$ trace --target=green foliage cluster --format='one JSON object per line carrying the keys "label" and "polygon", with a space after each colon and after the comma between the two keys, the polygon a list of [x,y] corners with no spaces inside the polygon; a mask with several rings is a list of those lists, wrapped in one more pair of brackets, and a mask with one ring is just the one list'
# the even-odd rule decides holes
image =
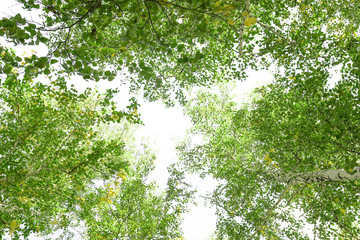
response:
{"label": "green foliage cluster", "polygon": [[[152,166],[151,153],[141,154],[129,153],[122,134],[115,138],[104,136],[101,129],[110,124],[140,123],[137,100],[132,98],[127,112],[117,110],[112,99],[117,90],[110,90],[103,96],[88,90],[81,94],[67,86],[67,78],[77,74],[87,81],[113,80],[118,78],[120,70],[128,73],[124,79],[133,91],[141,91],[149,101],[161,99],[167,104],[186,103],[185,92],[194,86],[211,86],[217,82],[246,79],[248,69],[264,69],[275,68],[275,82],[257,90],[251,103],[241,106],[231,100],[226,89],[219,95],[202,92],[187,105],[187,113],[194,121],[194,128],[189,138],[200,133],[204,138],[202,144],[192,144],[191,139],[179,147],[184,162],[190,170],[225,181],[213,194],[210,201],[217,206],[219,217],[217,235],[218,239],[309,239],[302,231],[303,223],[312,224],[316,238],[356,239],[360,235],[358,223],[359,189],[358,180],[334,182],[321,179],[313,180],[303,179],[301,184],[294,185],[282,180],[306,173],[330,169],[357,172],[359,152],[359,106],[360,50],[359,46],[360,2],[355,0],[303,0],[291,1],[255,0],[87,0],[18,0],[26,12],[36,11],[40,13],[33,21],[21,13],[0,20],[0,36],[13,45],[40,45],[48,47],[47,55],[21,57],[13,50],[0,44],[0,119],[0,233],[10,232],[15,239],[36,232],[49,233],[57,229],[66,229],[81,220],[85,221],[84,238],[171,239],[181,237],[179,227],[180,217],[191,194],[184,180],[183,172],[175,168],[163,195],[156,195],[153,184],[144,182]],[[329,87],[330,71],[335,67],[340,69],[341,79],[334,88]],[[38,81],[42,77],[50,78],[50,85]],[[302,217],[294,216],[294,209],[302,210]],[[101,186],[94,185],[94,180],[103,181]]]}
{"label": "green foliage cluster", "polygon": [[[356,34],[359,26],[359,4],[356,0],[292,1],[283,2],[266,0],[256,1],[211,0],[207,1],[147,0],[137,1],[133,0],[85,1],[69,0],[65,1],[49,0],[34,1],[18,0],[29,11],[41,9],[41,24],[25,19],[21,14],[0,20],[0,34],[15,44],[46,44],[49,50],[48,55],[28,60],[30,64],[37,66],[46,74],[50,73],[49,69],[52,64],[59,63],[62,69],[69,74],[80,74],[84,79],[98,81],[102,79],[113,80],[119,71],[126,69],[132,74],[128,78],[133,90],[143,89],[145,97],[151,100],[162,99],[172,105],[172,92],[176,93],[176,98],[184,102],[183,90],[195,85],[205,86],[222,79],[245,79],[247,68],[259,69],[268,68],[272,61],[286,68],[309,68],[320,64],[324,70],[343,62],[344,69],[353,64],[358,65],[359,38]],[[9,71],[11,66],[5,66],[5,72]]]}
{"label": "green foliage cluster", "polygon": [[[351,174],[358,174],[360,149],[359,140],[360,123],[359,100],[359,79],[344,79],[336,83],[335,87],[309,85],[307,74],[299,74],[293,79],[279,79],[268,85],[256,89],[250,103],[236,103],[230,95],[230,89],[222,87],[218,94],[201,91],[190,101],[186,111],[193,121],[194,126],[188,137],[179,147],[182,160],[189,170],[205,176],[210,175],[221,183],[208,199],[216,206],[219,219],[217,225],[217,238],[242,239],[261,239],[261,236],[271,239],[310,239],[309,233],[303,227],[313,228],[313,235],[320,239],[327,239],[333,237],[337,239],[356,239],[360,232],[358,215],[360,179],[349,181],[344,179],[336,183],[329,178],[305,179],[300,184],[291,184],[279,176],[291,176],[331,169],[344,169]],[[199,136],[203,138],[202,142],[192,142],[193,136]]]}
{"label": "green foliage cluster", "polygon": [[[180,225],[181,213],[185,211],[187,202],[191,195],[187,185],[183,181],[182,173],[178,171],[171,175],[174,180],[169,182],[168,189],[164,195],[158,194],[154,183],[144,182],[153,166],[154,155],[147,151],[143,153],[130,149],[133,143],[127,139],[132,138],[127,126],[139,120],[137,114],[117,111],[112,99],[115,92],[111,90],[106,94],[99,94],[88,89],[80,95],[74,88],[68,88],[64,78],[60,77],[46,84],[29,79],[21,79],[19,74],[8,74],[7,78],[0,83],[1,99],[1,117],[0,134],[1,138],[0,157],[0,184],[1,188],[0,203],[0,235],[7,233],[17,240],[21,236],[28,237],[31,233],[50,234],[57,230],[65,230],[62,237],[71,237],[69,227],[84,229],[78,222],[82,221],[86,223],[83,237],[90,239],[129,237],[137,239],[169,238],[181,237]],[[123,124],[124,128],[116,130],[115,126]],[[124,123],[128,117],[130,123]]]}
{"label": "green foliage cluster", "polygon": [[[32,234],[45,236],[59,230],[64,232],[59,238],[73,238],[70,228],[81,229],[83,239],[97,239],[132,238],[139,239],[154,238],[173,239],[182,235],[180,228],[181,213],[185,212],[191,192],[184,181],[183,173],[174,168],[166,192],[160,195],[155,185],[146,181],[149,173],[154,167],[154,155],[148,152],[142,154],[131,149],[133,145],[130,129],[141,122],[137,112],[138,104],[135,99],[131,99],[126,111],[118,111],[113,98],[118,91],[112,88],[102,94],[88,88],[81,94],[73,86],[69,87],[66,73],[52,69],[47,79],[38,80],[45,72],[35,64],[25,64],[26,59],[17,56],[15,51],[1,46],[1,61],[5,67],[0,84],[0,237],[9,236],[14,239],[26,238]],[[20,73],[13,67],[24,66],[24,71]],[[38,60],[34,54],[30,59]],[[7,71],[5,66],[12,66]]]}

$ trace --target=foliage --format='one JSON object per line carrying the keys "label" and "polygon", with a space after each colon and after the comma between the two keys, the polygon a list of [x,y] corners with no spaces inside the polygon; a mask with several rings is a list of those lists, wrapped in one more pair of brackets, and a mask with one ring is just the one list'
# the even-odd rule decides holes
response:
{"label": "foliage", "polygon": [[[212,194],[210,200],[216,206],[219,219],[217,225],[217,237],[233,239],[260,239],[260,235],[268,239],[310,239],[303,227],[310,227],[317,238],[357,239],[360,233],[358,214],[359,210],[359,180],[353,181],[332,182],[326,179],[318,179],[314,182],[306,181],[296,185],[281,181],[277,176],[292,175],[330,169],[344,169],[350,173],[354,168],[359,166],[359,133],[360,129],[359,94],[359,80],[351,77],[342,79],[332,88],[326,85],[326,77],[322,84],[316,85],[309,73],[304,72],[291,79],[278,79],[273,83],[256,90],[250,103],[240,105],[231,100],[228,89],[222,90],[220,94],[201,92],[187,105],[187,114],[192,118],[194,125],[191,135],[179,148],[183,160],[190,170],[200,172],[203,176],[208,174],[223,183]],[[195,135],[203,135],[203,141],[199,143],[189,141]]]}
{"label": "foliage", "polygon": [[[187,203],[191,199],[192,193],[189,185],[184,182],[184,177],[182,172],[174,166],[169,169],[171,172],[167,188],[164,193],[159,191],[155,183],[147,180],[148,175],[155,166],[156,157],[143,142],[139,149],[128,140],[126,150],[123,157],[130,162],[130,166],[129,171],[125,172],[120,170],[117,174],[108,180],[104,179],[100,187],[94,188],[82,197],[83,201],[79,207],[81,208],[78,212],[79,219],[86,221],[84,236],[89,239],[174,239],[179,238],[183,235],[180,229],[181,218],[181,214],[187,210]],[[110,138],[116,137],[120,132],[113,127],[111,127],[112,134]],[[121,135],[119,139],[125,139]]]}
{"label": "foliage", "polygon": [[[273,62],[288,69],[303,69],[318,66],[325,70],[342,63],[344,71],[352,72],[349,66],[356,65],[359,72],[359,41],[360,5],[356,0],[290,1],[275,1],[265,0],[259,1],[207,0],[196,1],[190,0],[92,0],[88,1],[66,0],[44,0],[38,1],[18,0],[27,11],[40,10],[39,23],[25,18],[20,14],[0,20],[0,35],[16,44],[46,44],[48,51],[47,56],[28,58],[28,64],[39,67],[38,71],[48,74],[51,65],[58,64],[66,73],[82,75],[84,79],[98,80],[103,79],[114,80],[119,70],[127,69],[132,75],[128,76],[133,90],[143,89],[146,97],[151,100],[162,98],[171,105],[171,92],[175,92],[177,98],[183,101],[183,90],[195,85],[208,85],[220,79],[244,79],[246,75],[245,70],[249,67],[255,69],[266,68]],[[5,65],[2,71],[6,72],[16,65]]]}
{"label": "foliage", "polygon": [[[78,216],[83,194],[90,194],[88,207],[98,204],[97,197],[108,192],[106,188],[92,194],[91,180],[104,176],[111,178],[126,167],[123,140],[101,137],[96,129],[100,123],[120,122],[126,118],[135,123],[140,122],[136,113],[137,101],[132,98],[128,113],[116,110],[111,99],[115,91],[98,98],[89,91],[79,95],[74,89],[66,87],[67,78],[78,74],[86,80],[114,80],[121,71],[128,72],[125,81],[129,82],[133,91],[142,90],[145,97],[150,100],[162,99],[170,106],[175,98],[185,104],[184,92],[194,85],[209,86],[215,82],[232,79],[245,80],[247,68],[258,69],[276,68],[276,83],[258,90],[259,98],[240,109],[224,95],[220,97],[203,92],[187,112],[194,120],[194,134],[202,134],[204,143],[197,146],[187,142],[182,149],[184,158],[191,168],[227,181],[213,196],[213,203],[219,206],[219,237],[240,238],[265,236],[269,238],[307,239],[301,230],[303,222],[314,224],[318,238],[334,236],[348,239],[360,234],[357,226],[358,182],[342,182],[337,184],[323,181],[290,186],[279,180],[280,175],[344,168],[348,172],[358,165],[358,96],[360,69],[359,40],[360,8],[359,1],[347,0],[250,1],[216,0],[85,0],[17,0],[27,11],[39,10],[40,15],[28,19],[21,13],[0,20],[0,36],[14,45],[43,45],[49,52],[42,57],[35,54],[21,58],[12,50],[0,45],[1,102],[0,193],[0,231],[7,229],[15,235],[52,229],[48,220],[63,216],[54,228],[65,228]],[[144,219],[142,214],[154,214],[157,221],[162,222],[159,211],[168,205],[170,200],[154,194],[151,185],[139,180],[146,176],[133,173],[133,178],[123,184],[124,191],[133,191],[133,199],[141,199],[142,194],[149,194],[131,216],[133,222]],[[121,195],[121,190],[110,208],[96,207],[104,221],[90,217],[90,209],[80,217],[92,222],[100,222],[111,234],[124,229],[111,227],[120,221],[125,221],[120,200],[129,201],[132,197]],[[136,232],[136,224],[126,224],[133,236],[167,237],[156,231],[163,229],[176,229],[178,219],[169,211],[170,222],[154,232],[146,229]],[[330,69],[341,68],[342,79],[333,90],[327,87]],[[181,195],[170,180],[168,195],[180,202]],[[51,77],[54,87],[35,81],[44,76]],[[120,214],[121,219],[107,218],[105,213],[111,209]],[[298,219],[292,214],[291,207],[304,211],[303,218]],[[89,225],[91,230],[101,236],[106,233]],[[149,203],[159,204],[158,208],[150,209]]]}
{"label": "foliage", "polygon": [[[76,197],[87,189],[90,182],[102,174],[111,175],[120,169],[127,170],[127,161],[119,159],[123,152],[124,146],[122,141],[112,141],[99,137],[96,126],[113,122],[118,122],[122,119],[127,118],[132,121],[136,122],[138,118],[130,113],[117,110],[112,100],[115,90],[109,90],[106,94],[102,95],[88,89],[80,95],[74,88],[68,88],[64,77],[60,76],[55,79],[50,79],[50,84],[36,82],[26,74],[21,74],[12,71],[0,82],[1,102],[1,117],[0,134],[1,138],[0,157],[0,183],[1,187],[0,212],[0,230],[1,236],[7,230],[15,236],[22,235],[27,236],[32,232],[41,232],[49,228],[51,218],[62,215],[61,226],[66,227],[69,222],[66,214],[73,210],[77,202]],[[3,48],[3,58],[19,58],[12,52]]]}
{"label": "foliage", "polygon": [[[83,229],[85,224],[84,238],[101,239],[108,236],[167,239],[181,237],[180,225],[181,213],[186,211],[186,205],[191,193],[183,179],[182,172],[173,168],[167,191],[162,194],[156,193],[157,189],[154,184],[146,182],[147,175],[154,166],[152,162],[153,155],[148,152],[141,154],[129,153],[129,145],[124,143],[133,136],[124,128],[127,137],[118,133],[116,138],[113,131],[105,131],[109,124],[123,124],[125,120],[132,124],[141,123],[137,112],[138,104],[133,97],[127,111],[117,111],[113,97],[117,90],[107,90],[106,94],[98,94],[95,90],[86,89],[84,93],[78,93],[73,86],[69,87],[67,81],[71,72],[58,67],[63,65],[64,60],[37,56],[33,51],[31,56],[19,57],[15,51],[0,45],[1,58],[0,75],[1,106],[0,189],[0,237],[9,234],[14,238],[27,237],[34,232],[45,236],[57,230],[63,230],[63,237],[73,237],[68,228]],[[12,41],[16,44],[36,44],[48,42],[50,36],[43,36],[35,24],[29,23],[18,14],[10,20],[6,19],[1,20],[1,35],[5,35],[8,41]],[[126,222],[118,229],[113,227],[121,222]],[[104,183],[100,186],[95,185],[100,181]],[[116,215],[109,215],[109,209]],[[117,183],[116,195],[114,188]],[[21,30],[21,25],[27,25]],[[108,227],[105,232],[102,227]],[[109,191],[111,185],[113,190]]]}
{"label": "foliage", "polygon": [[[64,235],[70,237],[68,228],[82,229],[80,221],[86,222],[84,236],[90,239],[101,239],[105,237],[167,239],[182,236],[179,228],[180,214],[186,210],[186,205],[191,194],[181,176],[181,172],[175,170],[169,183],[169,188],[165,195],[156,194],[154,183],[146,183],[147,176],[154,165],[154,155],[147,150],[143,153],[130,149],[131,133],[127,124],[121,129],[114,131],[116,124],[127,116],[131,120],[131,114],[116,110],[111,100],[113,91],[103,96],[87,89],[83,94],[79,94],[72,88],[67,88],[63,78],[54,79],[50,85],[23,79],[17,74],[13,74],[1,83],[2,108],[1,117],[1,189],[1,234],[8,232],[15,238],[22,236],[26,237],[32,233],[50,234],[59,229],[65,230]],[[128,142],[125,148],[124,141]]]}

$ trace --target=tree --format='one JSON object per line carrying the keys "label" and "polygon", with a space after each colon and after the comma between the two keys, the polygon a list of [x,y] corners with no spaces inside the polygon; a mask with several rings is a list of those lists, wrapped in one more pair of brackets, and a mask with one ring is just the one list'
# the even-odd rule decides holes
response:
{"label": "tree", "polygon": [[[16,238],[22,236],[27,237],[33,233],[45,235],[50,234],[57,230],[65,230],[64,235],[71,234],[69,227],[84,230],[84,237],[91,239],[113,236],[117,238],[151,238],[168,239],[182,236],[179,227],[182,212],[186,211],[186,205],[192,193],[183,181],[182,173],[174,169],[166,195],[157,194],[154,183],[146,183],[146,177],[154,166],[154,155],[147,150],[143,153],[131,149],[132,132],[128,130],[130,125],[139,120],[132,107],[126,112],[116,110],[112,97],[116,91],[111,90],[102,95],[88,89],[80,95],[74,88],[68,88],[63,76],[51,81],[49,85],[24,78],[15,73],[10,73],[0,86],[1,96],[1,114],[0,183],[1,187],[0,204],[0,237],[7,233]],[[103,183],[97,187],[96,182]],[[86,226],[79,225],[80,221]]]}
{"label": "tree", "polygon": [[[134,91],[142,89],[146,98],[150,100],[162,99],[171,106],[174,97],[185,103],[184,91],[195,85],[208,86],[215,82],[232,79],[245,80],[247,68],[260,69],[275,66],[279,96],[297,89],[306,94],[323,93],[316,103],[326,102],[328,110],[337,104],[327,102],[324,87],[329,77],[329,70],[336,66],[341,69],[343,81],[350,82],[360,77],[359,60],[359,2],[354,0],[290,1],[279,1],[263,0],[259,1],[173,0],[92,0],[88,1],[68,0],[19,0],[26,11],[41,10],[41,15],[28,20],[20,13],[11,17],[3,18],[0,22],[0,35],[15,45],[45,44],[49,53],[45,56],[20,57],[12,50],[0,45],[1,55],[0,72],[4,85],[4,95],[9,103],[2,117],[6,124],[17,127],[4,129],[4,136],[8,147],[15,150],[8,156],[9,151],[3,147],[1,156],[6,158],[1,164],[3,182],[11,181],[16,189],[22,189],[15,178],[28,176],[20,171],[27,165],[18,165],[17,161],[34,162],[29,159],[21,158],[21,154],[34,154],[33,145],[24,151],[18,144],[34,129],[43,144],[52,140],[44,136],[55,136],[51,162],[59,162],[62,149],[58,140],[63,140],[77,125],[65,125],[71,130],[62,132],[51,124],[51,120],[40,129],[30,125],[24,130],[16,117],[17,101],[11,103],[13,96],[23,100],[22,104],[31,104],[32,109],[37,109],[37,101],[41,102],[39,111],[58,110],[55,105],[47,105],[54,94],[50,88],[40,84],[40,88],[24,87],[29,80],[37,81],[39,76],[60,76],[59,89],[64,91],[65,79],[76,74],[87,80],[115,80],[119,71],[128,71],[127,80]],[[316,164],[309,167],[300,165],[295,175],[288,169],[295,163],[291,160],[283,164],[282,170],[291,176],[268,170],[259,159],[273,159],[269,149],[261,148],[266,142],[262,130],[246,126],[247,118],[255,118],[253,109],[244,109],[236,116],[231,115],[233,106],[229,105],[224,113],[218,109],[215,101],[212,105],[222,116],[206,128],[209,134],[216,131],[219,148],[233,144],[235,138],[229,138],[225,143],[220,136],[234,132],[231,127],[240,124],[244,132],[235,132],[242,137],[239,145],[255,150],[244,153],[247,159],[254,159],[258,161],[244,161],[244,180],[252,179],[248,191],[262,190],[250,197],[248,202],[257,203],[246,212],[247,224],[242,224],[242,230],[255,236],[263,231],[269,236],[278,234],[269,229],[263,229],[271,215],[275,214],[286,222],[291,221],[270,208],[265,217],[262,213],[280,193],[281,198],[286,198],[286,191],[282,196],[279,189],[284,189],[284,180],[297,179],[302,173],[315,172]],[[84,170],[88,159],[104,160],[105,155],[90,156],[82,158],[81,151],[86,152],[98,147],[100,152],[105,154],[104,146],[111,148],[114,144],[93,137],[89,145],[83,144],[86,134],[82,133],[75,145],[68,145],[64,150],[70,159],[79,160],[81,165],[61,165],[66,172]],[[231,191],[227,187],[226,201],[239,201],[235,196],[250,195],[238,191],[237,172],[217,172],[217,167],[222,168],[221,162],[208,166],[216,177],[229,180]],[[93,120],[116,121],[123,117],[136,118],[132,115],[112,110],[106,111],[107,105],[111,108],[110,99],[105,97],[103,108]],[[237,225],[233,218],[227,218],[226,207],[221,223],[220,235],[242,237],[233,231]],[[333,143],[348,153],[358,151],[355,139],[348,135],[345,142],[335,139]],[[19,230],[18,219],[23,216],[4,212],[6,221],[1,227]],[[48,162],[30,170],[31,180],[40,182],[48,177],[44,171]],[[343,223],[351,220],[343,220],[336,211],[334,215],[345,236],[357,234],[356,226],[344,227]],[[345,156],[352,161],[342,159],[336,169],[345,168],[347,174],[357,166],[356,157]],[[50,117],[65,119],[66,124],[72,124],[71,118],[83,120],[91,125],[91,121],[61,112]],[[19,94],[28,89],[40,90],[38,97],[31,101]],[[346,125],[336,126],[330,136],[341,137]],[[101,162],[95,166],[114,174],[114,168]],[[299,238],[301,233],[289,228],[283,235]],[[270,189],[261,188],[261,182],[272,178]],[[312,146],[306,156],[316,155],[319,151]],[[33,222],[26,232],[35,229],[37,224],[29,218],[27,222]],[[14,203],[2,203],[16,211],[18,206]],[[8,188],[6,194],[15,199],[15,192]],[[72,102],[58,93],[59,101]],[[329,224],[330,212],[324,218],[319,219]],[[135,109],[137,105],[135,98],[129,109]],[[76,157],[69,154],[67,148],[76,152]],[[31,115],[35,123],[44,121]],[[288,101],[285,97],[277,100],[283,104]],[[198,117],[203,114],[200,110],[192,116]],[[41,156],[49,158],[41,147]],[[312,219],[316,219],[315,207],[309,207],[315,214]],[[330,233],[323,230],[315,230],[325,235]],[[236,157],[228,164],[236,165]],[[257,170],[262,174],[262,178],[254,174]],[[335,111],[341,120],[340,108]],[[351,183],[340,183],[345,186],[355,186]],[[268,113],[277,114],[286,112],[272,112],[267,108]],[[295,80],[300,78],[301,88],[295,88],[300,83]],[[197,126],[207,126],[200,121]],[[222,128],[223,134],[214,130]],[[274,143],[278,143],[277,137],[273,137]],[[302,113],[306,117],[314,115]],[[223,196],[220,191],[215,196]],[[350,99],[357,99],[354,94]],[[71,184],[63,179],[64,184]],[[69,191],[75,192],[73,187]]]}
{"label": "tree", "polygon": [[[84,94],[79,94],[72,88],[68,89],[63,78],[51,81],[52,86],[39,83],[34,83],[32,79],[23,79],[17,74],[9,74],[6,79],[0,83],[1,99],[1,128],[0,166],[1,172],[0,183],[1,187],[0,214],[1,223],[0,228],[1,236],[6,229],[17,236],[21,234],[28,236],[31,232],[42,231],[49,225],[48,219],[61,213],[71,211],[77,202],[76,196],[85,190],[90,181],[96,178],[100,174],[113,174],[120,169],[126,170],[127,162],[118,160],[123,151],[123,143],[107,141],[97,137],[96,126],[102,123],[113,122],[112,116],[122,117],[126,114],[110,106],[112,91],[107,95],[92,94],[88,89]],[[63,226],[66,226],[67,221],[64,215]]]}
{"label": "tree", "polygon": [[[146,178],[149,171],[149,165],[154,163],[141,161],[133,170],[125,180],[125,176],[120,173],[115,181],[98,190],[97,194],[100,198],[97,205],[91,207],[86,203],[82,204],[84,210],[80,212],[80,219],[85,219],[87,228],[85,236],[90,239],[178,239],[182,238],[182,232],[180,228],[181,220],[181,214],[187,211],[186,206],[190,198],[191,192],[186,184],[182,180],[181,173],[172,176],[170,184],[166,192],[160,194],[156,193],[156,185],[153,183],[146,183]],[[150,157],[148,154],[146,161],[153,161]],[[87,214],[89,210],[92,214]]]}
{"label": "tree", "polygon": [[[113,229],[109,226],[126,220],[125,216],[130,216],[131,224],[126,223],[120,232],[113,232],[117,237],[130,236],[142,236],[146,233],[138,233],[138,226],[142,224],[149,237],[154,236],[166,239],[181,235],[179,225],[182,213],[191,194],[184,186],[181,172],[173,169],[174,173],[169,181],[169,188],[164,196],[155,193],[156,189],[153,183],[145,183],[146,176],[154,165],[144,160],[136,164],[136,155],[126,158],[128,146],[124,145],[124,138],[103,135],[104,128],[108,125],[127,121],[132,124],[141,123],[137,110],[138,105],[133,97],[127,111],[118,111],[113,98],[117,90],[107,90],[106,94],[99,94],[94,90],[87,89],[81,94],[67,83],[69,76],[67,72],[50,65],[58,63],[56,59],[49,61],[44,57],[39,57],[34,54],[28,57],[19,57],[14,50],[0,45],[1,69],[0,91],[1,95],[0,134],[1,138],[0,157],[0,237],[9,234],[14,238],[27,237],[33,233],[46,235],[62,228],[67,234],[70,226],[79,228],[78,224],[82,219],[87,225],[85,236],[92,239],[107,235],[94,226],[95,219],[91,216],[100,217],[110,233]],[[108,204],[109,199],[102,196],[107,188],[95,188],[93,182],[101,180],[111,182],[116,174],[121,177],[127,175],[128,179],[117,192],[116,205],[121,208],[123,200],[132,203],[127,207],[134,212],[127,213],[122,209],[110,218],[106,214],[108,210],[102,203]],[[4,18],[1,22],[8,26],[1,29],[2,33],[6,32],[8,40],[21,41],[10,32],[20,30]],[[149,219],[144,218],[143,214],[157,215],[157,226]],[[18,14],[14,19],[23,23]],[[150,159],[150,155],[141,157]],[[137,205],[141,200],[145,203]],[[13,26],[16,30],[8,28]]]}
{"label": "tree", "polygon": [[179,147],[184,163],[193,171],[197,171],[204,175],[210,174],[221,183],[209,200],[216,206],[219,219],[217,225],[217,238],[242,239],[259,239],[263,236],[267,239],[310,239],[303,227],[311,227],[316,238],[358,239],[360,232],[358,214],[359,210],[359,154],[360,109],[358,104],[359,88],[359,78],[344,78],[332,88],[327,85],[325,77],[322,84],[312,80],[310,72],[305,71],[290,79],[279,78],[275,82],[256,90],[250,103],[240,105],[232,100],[226,88],[218,95],[205,92],[200,92],[187,107],[187,113],[193,120],[194,126],[193,133],[188,137],[199,134],[203,136],[203,142],[197,144],[187,140]]}
{"label": "tree", "polygon": [[[184,176],[182,171],[174,166],[169,169],[171,172],[167,188],[164,192],[160,192],[155,183],[147,180],[148,175],[155,166],[156,157],[152,151],[147,146],[145,142],[140,145],[135,143],[133,132],[136,128],[132,125],[125,122],[123,125],[105,125],[101,126],[101,135],[113,141],[126,141],[126,147],[121,157],[122,160],[128,162],[129,166],[126,172],[120,169],[115,175],[107,176],[103,174],[93,182],[92,187],[87,189],[87,191],[77,196],[78,201],[75,208],[70,213],[72,216],[72,221],[70,227],[77,230],[82,239],[179,239],[182,235],[180,227],[182,213],[187,211],[187,203],[191,200],[192,192],[190,187],[184,180]],[[50,232],[54,232],[59,229],[64,229],[61,225],[61,215],[52,220],[53,226]],[[67,229],[57,238],[61,239],[74,237],[74,234]]]}
{"label": "tree", "polygon": [[[85,79],[97,80],[104,79],[113,80],[119,71],[126,69],[132,74],[128,77],[133,90],[143,89],[145,97],[151,100],[162,98],[171,105],[171,93],[184,102],[183,90],[195,85],[208,85],[221,79],[245,79],[248,66],[254,69],[268,68],[272,62],[288,71],[295,69],[317,69],[325,71],[342,63],[342,70],[350,74],[358,74],[359,70],[358,62],[359,58],[358,50],[359,36],[360,10],[358,1],[349,0],[299,1],[277,1],[263,0],[259,1],[205,0],[198,1],[186,0],[95,0],[85,1],[69,0],[65,1],[45,0],[36,1],[18,0],[27,11],[40,9],[39,22],[24,18],[21,14],[0,20],[0,35],[16,44],[37,44],[44,43],[48,48],[48,56],[28,58],[27,63],[40,69],[36,70],[48,74],[51,65],[56,64],[64,71],[70,74],[79,74]],[[17,66],[14,62],[1,67],[6,72]]]}
{"label": "tree", "polygon": [[[0,204],[0,232],[2,236],[7,230],[16,237],[22,235],[26,237],[33,232],[46,231],[51,224],[48,220],[59,215],[64,216],[60,226],[65,228],[69,223],[66,213],[73,210],[78,201],[77,196],[87,190],[89,183],[101,174],[111,175],[122,169],[126,171],[128,163],[120,159],[125,145],[120,141],[115,142],[98,137],[97,126],[119,121],[126,118],[133,122],[139,122],[138,117],[132,114],[134,105],[129,106],[129,112],[117,111],[112,98],[116,90],[108,90],[106,94],[99,94],[88,89],[80,95],[73,87],[68,88],[64,75],[49,79],[49,84],[34,81],[29,74],[33,68],[26,65],[24,74],[20,74],[12,68],[0,82],[1,102],[1,117],[0,134],[1,138],[0,157],[0,183],[1,187]],[[5,63],[19,60],[14,51],[1,47],[1,57]]]}
{"label": "tree", "polygon": [[[136,123],[140,123],[139,116],[136,112],[138,106],[134,101],[127,107],[129,111],[118,111],[113,99],[116,90],[109,90],[104,94],[99,94],[96,90],[86,89],[84,93],[79,93],[72,87],[67,86],[66,78],[62,75],[55,77],[50,75],[48,79],[37,82],[29,76],[29,69],[25,68],[24,75],[11,70],[0,83],[1,102],[0,127],[1,144],[0,151],[0,237],[9,234],[14,238],[27,237],[33,233],[47,235],[59,230],[65,230],[63,235],[71,237],[70,227],[84,232],[84,238],[95,239],[112,236],[118,238],[153,238],[166,239],[181,237],[180,224],[181,215],[186,209],[186,205],[191,196],[191,191],[185,182],[181,171],[173,168],[166,193],[158,194],[155,184],[146,182],[147,175],[153,169],[155,156],[146,148],[143,153],[135,149],[133,134]],[[16,60],[15,52],[2,47],[4,61]]]}

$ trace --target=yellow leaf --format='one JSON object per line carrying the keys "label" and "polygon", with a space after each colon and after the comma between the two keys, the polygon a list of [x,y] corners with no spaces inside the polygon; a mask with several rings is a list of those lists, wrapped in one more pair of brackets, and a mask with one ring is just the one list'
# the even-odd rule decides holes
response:
{"label": "yellow leaf", "polygon": [[17,198],[21,201],[20,202],[24,204],[27,203],[32,204],[28,201],[30,200],[26,197],[19,197]]}
{"label": "yellow leaf", "polygon": [[119,48],[123,51],[124,51],[128,48],[124,47]]}
{"label": "yellow leaf", "polygon": [[127,176],[126,178],[126,174],[123,169],[120,169],[117,175],[117,177],[121,179],[122,181],[126,180]]}
{"label": "yellow leaf", "polygon": [[120,119],[119,118],[119,116],[117,115],[113,115],[109,118],[116,120]]}
{"label": "yellow leaf", "polygon": [[234,21],[232,19],[227,22],[232,26],[234,25]]}
{"label": "yellow leaf", "polygon": [[115,57],[116,55],[116,53],[114,53],[110,56]]}
{"label": "yellow leaf", "polygon": [[224,13],[225,16],[228,16],[231,12],[228,10],[227,9]]}
{"label": "yellow leaf", "polygon": [[126,175],[124,174],[119,174],[119,176],[118,174],[119,178],[123,180],[123,181],[126,180]]}
{"label": "yellow leaf", "polygon": [[218,7],[221,3],[221,1],[217,1],[214,5],[216,7]]}
{"label": "yellow leaf", "polygon": [[59,223],[59,221],[60,220],[56,219],[52,221],[52,224],[55,225]]}
{"label": "yellow leaf", "polygon": [[267,153],[264,159],[265,161],[265,163],[269,165],[272,161],[271,157],[270,159],[268,154]]}
{"label": "yellow leaf", "polygon": [[103,198],[101,198],[100,201],[99,205],[101,205],[102,201],[103,202],[111,203],[112,201],[107,197]]}
{"label": "yellow leaf", "polygon": [[247,17],[245,20],[244,25],[248,27],[249,27],[255,24],[257,20],[255,19],[257,18],[251,17]]}
{"label": "yellow leaf", "polygon": [[227,10],[231,11],[232,10],[235,8],[233,5],[228,5],[224,6],[224,9]]}
{"label": "yellow leaf", "polygon": [[246,16],[250,13],[247,12],[244,12],[243,11],[242,16]]}
{"label": "yellow leaf", "polygon": [[110,188],[109,193],[108,191],[108,195],[111,197],[114,197],[115,196],[115,192],[114,192],[113,188]]}
{"label": "yellow leaf", "polygon": [[340,208],[341,213],[344,215],[345,215],[346,211],[344,209]]}
{"label": "yellow leaf", "polygon": [[12,220],[9,227],[10,227],[10,232],[14,232],[18,227],[19,229],[20,223],[20,222],[16,220]]}

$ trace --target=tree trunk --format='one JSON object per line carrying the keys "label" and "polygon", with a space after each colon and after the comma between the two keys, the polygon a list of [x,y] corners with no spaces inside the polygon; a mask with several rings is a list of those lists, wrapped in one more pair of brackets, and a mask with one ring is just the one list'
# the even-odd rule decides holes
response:
{"label": "tree trunk", "polygon": [[321,170],[314,172],[308,172],[288,174],[287,173],[283,174],[281,174],[277,173],[275,177],[276,180],[280,182],[284,182],[291,185],[294,185],[302,183],[322,182],[326,181],[327,182],[333,182],[350,181],[360,179],[360,166],[356,166],[358,167],[355,167],[351,174],[347,173],[345,170],[341,169],[337,169]]}

